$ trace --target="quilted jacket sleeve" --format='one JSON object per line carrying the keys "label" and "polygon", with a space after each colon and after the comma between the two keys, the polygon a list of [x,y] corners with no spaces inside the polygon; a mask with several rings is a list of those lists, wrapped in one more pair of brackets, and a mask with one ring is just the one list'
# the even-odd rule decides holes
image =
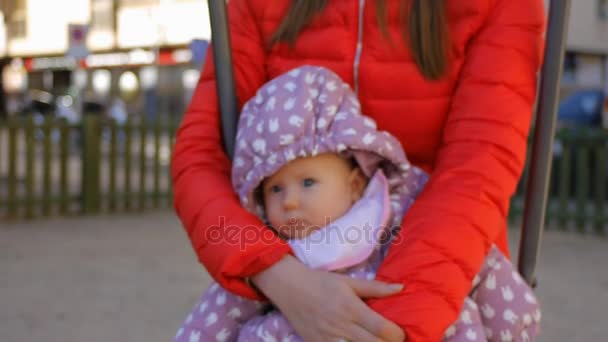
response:
{"label": "quilted jacket sleeve", "polygon": [[[289,246],[264,227],[259,219],[242,208],[233,190],[230,178],[231,164],[222,149],[219,113],[213,59],[210,51],[205,67],[177,135],[172,166],[172,173],[174,188],[174,206],[201,262],[216,281],[225,288],[237,294],[251,298],[260,298],[245,282],[243,278],[257,273],[270,266],[290,251]],[[228,7],[232,45],[232,54],[239,101],[241,105],[254,94],[266,79],[264,67],[264,46],[250,9],[246,0],[230,0]]]}
{"label": "quilted jacket sleeve", "polygon": [[493,0],[485,23],[469,46],[466,58],[443,132],[442,142],[434,170],[424,191],[405,217],[400,233],[379,271],[378,279],[405,283],[405,289],[398,295],[389,298],[369,300],[369,304],[376,310],[405,329],[410,341],[440,341],[446,328],[456,320],[464,300],[491,244],[503,234],[509,202],[524,166],[527,139],[535,97],[537,72],[542,59],[543,35],[545,21],[543,2],[539,0]]}

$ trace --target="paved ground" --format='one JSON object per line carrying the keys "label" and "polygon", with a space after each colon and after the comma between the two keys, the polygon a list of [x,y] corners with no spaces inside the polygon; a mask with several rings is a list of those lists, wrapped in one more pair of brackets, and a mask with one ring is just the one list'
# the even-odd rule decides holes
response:
{"label": "paved ground", "polygon": [[[13,224],[0,222],[0,342],[30,342],[38,341],[61,342],[92,342],[169,341],[183,318],[209,280],[208,276],[200,269],[178,222],[170,212],[133,216],[60,219]],[[583,237],[569,233],[546,232],[539,272],[540,286],[538,292],[544,306],[544,334],[540,341],[608,341],[608,239],[591,236]]]}

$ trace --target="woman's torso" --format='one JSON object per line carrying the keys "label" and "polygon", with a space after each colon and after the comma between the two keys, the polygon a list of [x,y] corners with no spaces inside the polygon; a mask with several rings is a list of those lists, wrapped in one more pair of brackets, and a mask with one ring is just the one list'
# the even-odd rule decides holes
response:
{"label": "woman's torso", "polygon": [[[301,32],[293,49],[284,43],[273,46],[268,52],[266,60],[266,70],[270,79],[290,69],[305,64],[325,66],[333,70],[356,90],[362,105],[363,113],[372,117],[377,121],[380,129],[389,131],[400,140],[411,162],[430,172],[433,166],[441,141],[442,130],[463,64],[467,46],[487,16],[490,0],[447,1],[447,13],[450,36],[450,64],[446,76],[437,81],[427,81],[419,71],[403,38],[403,24],[398,17],[401,0],[387,0],[388,30],[392,44],[385,38],[378,25],[376,18],[376,0],[330,0],[322,13],[313,18],[312,22]],[[250,5],[264,39],[268,39],[275,32],[291,1],[287,0],[250,0]]]}

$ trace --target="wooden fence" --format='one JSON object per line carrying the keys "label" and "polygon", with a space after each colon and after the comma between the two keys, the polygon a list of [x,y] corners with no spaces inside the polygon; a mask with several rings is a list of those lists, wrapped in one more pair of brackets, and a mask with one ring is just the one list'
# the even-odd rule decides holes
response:
{"label": "wooden fence", "polygon": [[32,117],[11,120],[0,123],[0,216],[10,219],[43,217],[53,215],[90,214],[132,211],[171,206],[171,185],[169,165],[177,123],[169,120],[127,122],[121,126],[112,121],[102,120],[97,116],[85,115],[81,124],[71,125],[63,121],[46,119],[42,122],[35,123]]}
{"label": "wooden fence", "polygon": [[[46,120],[36,123],[30,118],[0,122],[0,219],[34,218],[55,215],[88,214],[141,211],[148,209],[170,207],[172,201],[169,165],[177,123],[169,120],[128,122],[122,126],[92,115],[85,115],[83,122],[77,125],[70,125],[62,121]],[[565,129],[557,134],[547,215],[548,226],[585,231],[590,230],[602,234],[608,230],[608,174],[608,132],[596,129]],[[510,220],[521,218],[526,172],[512,202]]]}
{"label": "wooden fence", "polygon": [[[553,166],[551,172],[549,199],[546,214],[546,221],[549,227],[556,227],[563,230],[570,229],[582,232],[593,231],[599,234],[605,234],[608,230],[608,173],[608,131],[588,128],[564,129],[558,131],[555,141]],[[513,199],[510,214],[510,220],[516,220],[522,216],[527,169],[518,187],[516,195]]]}

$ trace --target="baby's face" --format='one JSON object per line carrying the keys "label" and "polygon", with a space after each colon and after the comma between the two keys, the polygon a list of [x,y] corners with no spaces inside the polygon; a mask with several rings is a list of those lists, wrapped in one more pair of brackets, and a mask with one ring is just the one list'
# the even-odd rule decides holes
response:
{"label": "baby's face", "polygon": [[346,213],[351,206],[360,198],[366,184],[366,179],[358,168],[353,168],[348,161],[332,153],[327,153],[316,156],[297,159],[288,163],[273,175],[265,180],[263,184],[263,196],[267,218],[272,226],[282,236],[287,239],[302,238],[327,225]]}

